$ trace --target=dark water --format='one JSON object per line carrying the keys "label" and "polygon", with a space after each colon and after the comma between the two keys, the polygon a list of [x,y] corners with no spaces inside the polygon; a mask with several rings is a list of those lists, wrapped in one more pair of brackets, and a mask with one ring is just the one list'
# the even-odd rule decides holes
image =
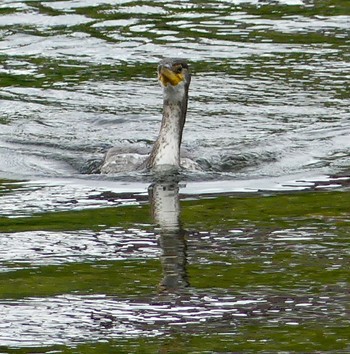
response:
{"label": "dark water", "polygon": [[[349,352],[349,180],[350,172],[349,75],[350,9],[348,0],[212,1],[114,1],[110,0],[26,1],[5,0],[0,3],[0,272],[0,347],[3,352],[26,352],[36,346],[40,352],[282,352]],[[86,174],[110,146],[149,146],[157,135],[161,115],[162,97],[155,73],[158,61],[165,56],[189,58],[193,75],[183,145],[208,169],[200,175],[183,174],[179,180],[153,185],[152,175],[102,176]]]}

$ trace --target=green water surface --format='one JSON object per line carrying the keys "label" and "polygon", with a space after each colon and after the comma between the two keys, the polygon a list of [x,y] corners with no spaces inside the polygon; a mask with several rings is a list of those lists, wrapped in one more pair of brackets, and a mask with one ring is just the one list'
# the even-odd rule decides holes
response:
{"label": "green water surface", "polygon": [[[295,323],[280,323],[273,312],[255,314],[232,320],[224,317],[216,323],[191,330],[190,326],[170,328],[168,334],[162,337],[112,340],[102,343],[80,344],[73,348],[55,347],[36,349],[3,349],[10,353],[68,353],[189,352],[345,352],[349,348],[348,333],[348,302],[350,214],[350,200],[348,191],[321,191],[263,196],[224,196],[213,199],[199,199],[181,202],[183,227],[187,232],[187,269],[190,281],[190,289],[206,294],[223,293],[245,298],[255,293],[268,300],[268,308],[283,311],[283,300],[327,298],[329,309],[310,305],[309,313],[302,313]],[[160,259],[148,258],[110,261],[84,262],[19,269],[24,264],[4,263],[14,271],[1,273],[0,299],[55,296],[61,294],[105,294],[122,298],[146,298],[157,295],[161,271]],[[102,228],[115,227],[126,232],[131,226],[140,225],[146,230],[155,231],[148,204],[140,206],[103,208],[90,210],[38,214],[28,218],[0,218],[0,227],[2,232],[10,233],[27,231],[86,230],[93,232]],[[289,236],[287,241],[272,239],[275,232],[284,232]],[[221,251],[215,247],[215,238],[225,238],[226,245]],[[198,234],[213,235],[211,239],[199,239]],[[304,238],[300,239],[297,233],[302,230]],[[239,234],[232,233],[232,230],[241,230]]]}

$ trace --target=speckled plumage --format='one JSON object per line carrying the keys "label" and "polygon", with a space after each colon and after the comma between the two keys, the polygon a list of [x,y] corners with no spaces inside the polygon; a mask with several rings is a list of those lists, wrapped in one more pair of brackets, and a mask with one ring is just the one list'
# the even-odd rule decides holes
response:
{"label": "speckled plumage", "polygon": [[[101,167],[101,173],[111,173],[126,172],[145,169],[152,170],[178,169],[182,163],[182,159],[180,159],[180,149],[187,110],[188,97],[188,93],[191,77],[187,62],[182,59],[163,59],[158,66],[158,77],[163,89],[163,116],[158,137],[155,142],[149,155],[120,153],[116,149],[112,149],[106,154],[105,159]],[[197,167],[196,162],[188,163],[190,159],[185,159],[184,164],[194,169]]]}

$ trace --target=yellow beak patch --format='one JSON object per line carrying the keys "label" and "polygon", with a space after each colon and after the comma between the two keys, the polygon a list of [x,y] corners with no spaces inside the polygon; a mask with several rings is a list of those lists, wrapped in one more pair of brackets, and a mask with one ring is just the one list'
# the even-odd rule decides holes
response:
{"label": "yellow beak patch", "polygon": [[173,71],[165,67],[162,67],[160,70],[159,75],[159,79],[164,86],[166,86],[170,83],[172,86],[176,86],[177,85],[182,81],[184,80],[184,75],[181,73],[178,74],[173,72]]}

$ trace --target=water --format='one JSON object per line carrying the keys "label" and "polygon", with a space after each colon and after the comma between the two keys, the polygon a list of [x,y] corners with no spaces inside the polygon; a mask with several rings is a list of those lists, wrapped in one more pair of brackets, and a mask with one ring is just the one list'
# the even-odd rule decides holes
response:
{"label": "water", "polygon": [[[160,351],[185,352],[275,352],[316,351],[349,352],[348,307],[349,175],[349,60],[350,8],[346,0],[214,1],[116,1],[112,0],[24,1],[3,0],[0,5],[0,272],[4,285],[0,287],[0,347],[6,352],[26,352],[35,346],[44,352],[156,352]],[[161,116],[162,96],[156,77],[157,62],[165,56],[189,58],[192,72],[189,109],[182,143],[207,169],[201,174],[182,174],[178,179],[155,184],[151,175],[102,176],[89,174],[110,146],[149,146],[156,137]]]}
{"label": "water", "polygon": [[349,128],[348,59],[349,19],[343,2],[334,7],[300,2],[155,2],[150,4],[108,1],[38,1],[34,2],[7,2],[3,4],[1,41],[2,76],[1,105],[2,109],[1,164],[3,173],[12,175],[20,170],[22,175],[70,175],[84,171],[89,160],[101,159],[107,147],[153,141],[158,131],[161,105],[161,91],[155,77],[156,63],[164,56],[182,56],[191,59],[193,75],[188,118],[184,139],[184,147],[197,153],[195,157],[205,160],[211,170],[230,173],[235,177],[272,176],[311,171],[316,175],[334,173],[347,169],[349,144],[347,133]]}

